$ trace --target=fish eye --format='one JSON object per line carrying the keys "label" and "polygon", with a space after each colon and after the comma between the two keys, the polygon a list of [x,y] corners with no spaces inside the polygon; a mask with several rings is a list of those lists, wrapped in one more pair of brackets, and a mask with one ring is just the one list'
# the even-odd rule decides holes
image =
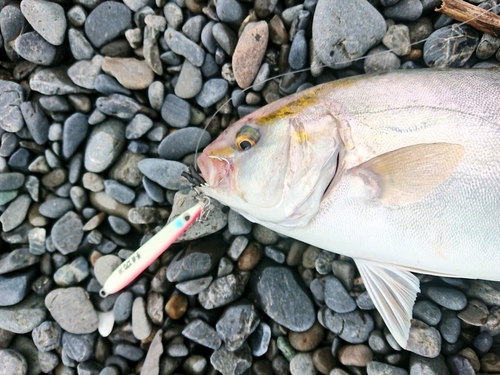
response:
{"label": "fish eye", "polygon": [[241,151],[245,151],[253,147],[258,141],[260,137],[260,131],[248,125],[245,125],[237,132],[236,137],[236,144],[237,148]]}

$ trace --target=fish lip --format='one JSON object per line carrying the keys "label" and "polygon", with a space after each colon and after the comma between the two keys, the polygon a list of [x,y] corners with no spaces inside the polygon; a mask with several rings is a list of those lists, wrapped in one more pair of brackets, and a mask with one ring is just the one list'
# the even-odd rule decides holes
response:
{"label": "fish lip", "polygon": [[200,176],[207,183],[205,184],[213,188],[221,185],[225,181],[227,176],[232,172],[234,166],[232,160],[227,158],[223,158],[218,156],[212,155],[208,155],[204,153],[197,159],[197,164],[201,173],[200,172]]}

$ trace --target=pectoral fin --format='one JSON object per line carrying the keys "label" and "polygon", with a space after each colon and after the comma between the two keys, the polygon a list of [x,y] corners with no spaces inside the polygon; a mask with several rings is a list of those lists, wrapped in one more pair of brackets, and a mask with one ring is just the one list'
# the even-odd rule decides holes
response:
{"label": "pectoral fin", "polygon": [[419,144],[398,149],[378,156],[353,168],[351,173],[358,175],[375,190],[375,196],[382,204],[390,206],[399,206],[415,202],[423,198],[433,191],[438,185],[448,178],[464,155],[464,149],[462,145],[446,143],[434,143],[432,144]]}
{"label": "pectoral fin", "polygon": [[418,278],[408,271],[400,269],[395,266],[362,259],[354,259],[362,277],[366,288],[375,306],[381,315],[389,330],[402,348],[405,348],[408,340],[414,302],[417,294],[420,290]]}

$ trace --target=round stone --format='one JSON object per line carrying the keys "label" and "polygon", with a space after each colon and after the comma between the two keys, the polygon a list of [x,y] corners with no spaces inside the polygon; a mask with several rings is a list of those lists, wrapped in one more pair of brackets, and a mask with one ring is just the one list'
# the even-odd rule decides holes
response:
{"label": "round stone", "polygon": [[94,127],[89,137],[85,151],[84,162],[85,168],[91,172],[99,173],[107,169],[118,157],[121,153],[125,144],[125,127],[123,123],[114,119],[110,119]]}

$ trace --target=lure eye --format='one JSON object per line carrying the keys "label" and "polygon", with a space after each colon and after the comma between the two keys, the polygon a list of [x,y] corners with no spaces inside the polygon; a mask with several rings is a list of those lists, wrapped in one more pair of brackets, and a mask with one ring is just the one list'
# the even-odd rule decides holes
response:
{"label": "lure eye", "polygon": [[241,151],[245,151],[253,147],[258,141],[260,137],[260,132],[256,129],[250,126],[246,125],[240,129],[236,135],[236,144],[237,148]]}

